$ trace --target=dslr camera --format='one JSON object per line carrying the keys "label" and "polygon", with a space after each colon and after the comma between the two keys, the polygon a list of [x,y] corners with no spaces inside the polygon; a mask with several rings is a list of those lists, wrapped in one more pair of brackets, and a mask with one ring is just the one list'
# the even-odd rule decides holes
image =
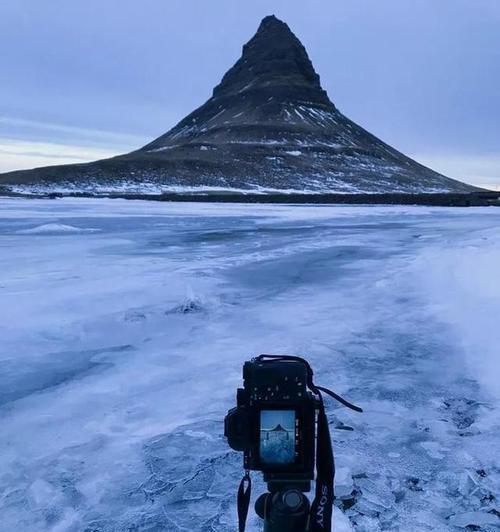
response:
{"label": "dslr camera", "polygon": [[258,358],[245,362],[243,369],[244,387],[237,390],[237,406],[229,411],[225,419],[225,435],[229,445],[232,449],[243,452],[244,469],[262,471],[271,492],[284,484],[293,485],[302,491],[310,491],[310,482],[314,477],[315,453],[315,419],[318,400],[307,390],[308,370],[304,362],[293,360],[263,360]]}

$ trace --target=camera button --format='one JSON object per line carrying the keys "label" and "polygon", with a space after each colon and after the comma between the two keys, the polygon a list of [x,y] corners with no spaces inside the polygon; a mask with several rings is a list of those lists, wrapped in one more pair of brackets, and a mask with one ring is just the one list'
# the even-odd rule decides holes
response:
{"label": "camera button", "polygon": [[288,490],[283,493],[282,498],[284,505],[291,509],[295,509],[299,507],[302,503],[302,493],[297,490]]}

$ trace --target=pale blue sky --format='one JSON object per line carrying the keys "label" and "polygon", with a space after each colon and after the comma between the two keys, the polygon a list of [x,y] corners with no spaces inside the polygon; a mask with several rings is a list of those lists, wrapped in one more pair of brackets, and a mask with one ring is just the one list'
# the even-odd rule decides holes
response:
{"label": "pale blue sky", "polygon": [[0,5],[0,171],[97,158],[133,149],[160,135],[210,96],[212,88],[240,55],[242,45],[253,35],[262,17],[273,13],[287,22],[306,47],[330,97],[342,112],[393,146],[444,173],[479,185],[500,185],[500,0],[252,0],[247,2],[231,0],[1,0]]}

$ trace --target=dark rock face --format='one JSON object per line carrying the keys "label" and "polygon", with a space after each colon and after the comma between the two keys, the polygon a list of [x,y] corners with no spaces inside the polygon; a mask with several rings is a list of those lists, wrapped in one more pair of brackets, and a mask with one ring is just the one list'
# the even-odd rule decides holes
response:
{"label": "dark rock face", "polygon": [[221,82],[213,91],[213,97],[217,98],[230,95],[272,87],[288,94],[290,101],[295,97],[300,97],[300,91],[303,97],[325,104],[330,104],[327,94],[321,87],[319,76],[315,71],[305,49],[301,43],[290,30],[288,26],[273,16],[264,18],[256,34],[243,48],[242,56],[237,62],[224,76]]}
{"label": "dark rock face", "polygon": [[443,176],[406,157],[351,121],[337,110],[322,87],[305,49],[286,24],[273,16],[264,18],[256,34],[243,48],[242,56],[225,75],[209,100],[166,133],[137,151],[110,159],[85,164],[57,166],[0,175],[0,184],[26,184],[35,188],[68,187],[77,190],[103,190],[158,191],[200,189],[226,189],[360,193],[396,192],[401,193],[442,192],[470,192],[476,188]]}

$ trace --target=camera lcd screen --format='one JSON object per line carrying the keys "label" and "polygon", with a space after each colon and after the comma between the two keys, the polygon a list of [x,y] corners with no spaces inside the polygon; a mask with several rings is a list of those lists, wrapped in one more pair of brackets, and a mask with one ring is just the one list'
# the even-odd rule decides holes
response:
{"label": "camera lcd screen", "polygon": [[263,463],[272,464],[290,464],[295,462],[295,435],[296,415],[294,410],[262,410],[260,414],[260,458]]}

